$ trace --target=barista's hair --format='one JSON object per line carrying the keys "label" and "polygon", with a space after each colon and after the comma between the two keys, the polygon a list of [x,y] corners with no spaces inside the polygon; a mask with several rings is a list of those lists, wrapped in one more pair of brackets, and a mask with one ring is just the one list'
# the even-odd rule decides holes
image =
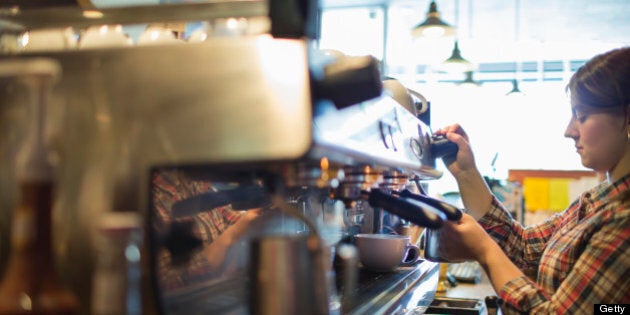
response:
{"label": "barista's hair", "polygon": [[572,76],[565,90],[570,94],[572,104],[584,106],[599,109],[621,110],[626,116],[628,113],[628,108],[630,105],[630,47],[625,47],[612,50],[594,57],[581,66]]}

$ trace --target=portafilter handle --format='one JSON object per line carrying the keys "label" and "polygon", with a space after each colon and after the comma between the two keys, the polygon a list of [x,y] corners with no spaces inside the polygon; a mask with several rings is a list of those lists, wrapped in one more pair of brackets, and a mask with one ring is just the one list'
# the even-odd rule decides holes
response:
{"label": "portafilter handle", "polygon": [[419,226],[436,229],[441,227],[447,218],[442,211],[438,210],[427,204],[423,204],[411,198],[399,197],[388,194],[378,189],[372,189],[368,194],[368,201],[371,206],[380,208],[388,212],[410,221]]}
{"label": "portafilter handle", "polygon": [[448,220],[455,221],[459,221],[462,217],[463,211],[460,209],[450,204],[443,201],[426,196],[414,193],[406,189],[405,189],[398,194],[402,197],[413,199],[420,202],[425,203],[443,212]]}
{"label": "portafilter handle", "polygon": [[222,191],[213,191],[200,194],[175,202],[172,207],[172,216],[177,218],[196,215],[201,212],[205,212],[222,206],[231,205],[233,210],[250,210],[260,208],[268,207],[271,203],[268,196],[268,192],[263,187],[252,185],[246,185]]}

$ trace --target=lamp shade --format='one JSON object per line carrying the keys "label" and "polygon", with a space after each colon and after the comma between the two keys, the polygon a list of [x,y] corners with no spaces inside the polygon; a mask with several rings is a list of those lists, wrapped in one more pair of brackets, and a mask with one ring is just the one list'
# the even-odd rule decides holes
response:
{"label": "lamp shade", "polygon": [[462,57],[460,50],[458,46],[458,41],[455,41],[454,46],[452,53],[450,57],[444,61],[440,67],[442,71],[453,73],[464,73],[469,72],[475,70],[475,65],[470,62]]}
{"label": "lamp shade", "polygon": [[512,81],[512,89],[507,93],[505,94],[508,96],[523,96],[524,94],[519,88],[518,84],[518,80],[514,79]]}
{"label": "lamp shade", "polygon": [[429,9],[426,16],[426,20],[419,24],[415,26],[412,30],[412,36],[416,38],[421,37],[434,38],[451,36],[455,36],[455,30],[452,26],[445,22],[440,18],[440,14],[437,9],[436,1],[431,1]]}
{"label": "lamp shade", "polygon": [[465,74],[465,79],[459,82],[457,82],[457,85],[461,87],[477,87],[481,86],[481,82],[475,81],[473,78],[473,71],[466,71]]}

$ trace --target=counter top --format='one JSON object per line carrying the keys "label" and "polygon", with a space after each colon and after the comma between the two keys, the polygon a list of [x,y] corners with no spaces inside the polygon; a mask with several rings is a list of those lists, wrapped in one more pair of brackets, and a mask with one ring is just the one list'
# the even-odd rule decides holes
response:
{"label": "counter top", "polygon": [[485,274],[484,274],[480,282],[475,284],[467,283],[462,283],[460,282],[457,286],[449,288],[446,292],[442,293],[443,292],[436,293],[436,296],[443,296],[451,298],[470,298],[484,300],[486,296],[491,296],[496,294]]}
{"label": "counter top", "polygon": [[[402,267],[392,272],[372,272],[363,269],[359,270],[357,287],[353,299],[342,298],[342,308],[347,311],[342,314],[365,315],[374,315],[383,314],[392,315],[423,314],[434,298],[439,276],[438,264],[424,261],[412,267]],[[247,298],[248,279],[243,275],[214,285],[181,292],[175,296],[170,296],[161,302],[166,314],[176,315],[181,314],[249,314]]]}
{"label": "counter top", "polygon": [[413,267],[402,267],[391,273],[378,273],[365,270],[360,270],[358,288],[357,287],[356,297],[352,303],[350,314],[422,314],[433,300],[438,281],[439,270],[438,264],[426,261],[424,261]]}
{"label": "counter top", "polygon": [[[448,288],[446,292],[439,292],[434,295],[437,297],[458,298],[473,299],[477,299],[481,301],[485,304],[485,297],[490,296],[497,295],[488,278],[484,271],[478,283],[467,283],[459,282],[456,286]],[[481,315],[485,315],[488,314],[487,310],[484,306]]]}

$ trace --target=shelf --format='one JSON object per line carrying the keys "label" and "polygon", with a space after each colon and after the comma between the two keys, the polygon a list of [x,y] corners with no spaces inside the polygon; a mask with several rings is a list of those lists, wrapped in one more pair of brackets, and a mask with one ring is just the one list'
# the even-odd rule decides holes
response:
{"label": "shelf", "polygon": [[[20,32],[32,29],[45,28],[61,28],[65,27],[84,28],[92,25],[113,24],[141,24],[155,22],[209,21],[215,18],[228,17],[252,17],[268,15],[267,1],[253,0],[231,0],[229,1],[218,1],[199,3],[171,4],[120,7],[92,10],[83,10],[77,7],[57,7],[38,9],[22,10],[14,9],[0,10],[0,32]],[[85,12],[92,12],[91,16]]]}

